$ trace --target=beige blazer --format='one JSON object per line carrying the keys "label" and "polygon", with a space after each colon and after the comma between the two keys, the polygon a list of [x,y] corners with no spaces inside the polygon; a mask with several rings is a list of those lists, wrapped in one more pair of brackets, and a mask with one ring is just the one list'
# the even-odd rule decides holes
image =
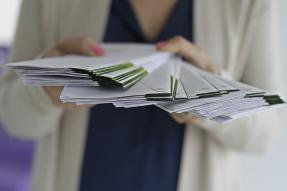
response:
{"label": "beige blazer", "polygon": [[[49,98],[41,87],[24,86],[14,73],[9,71],[0,80],[0,114],[7,128],[8,132],[19,137],[37,140],[37,149],[34,162],[34,167],[32,191],[77,191],[79,182],[88,115],[88,110],[82,109],[71,111],[64,111],[53,106]],[[235,79],[268,90],[278,92],[280,88],[280,63],[277,58],[276,30],[274,16],[276,5],[274,0],[194,0],[194,32],[195,42],[209,53],[221,67],[225,77]],[[178,187],[178,191],[235,191],[239,189],[236,165],[236,152],[241,151],[262,151],[270,143],[280,126],[279,114],[275,111],[269,111],[240,119],[225,125],[218,124],[208,121],[199,126],[189,124],[185,135]],[[32,59],[61,39],[68,37],[81,36],[89,36],[101,42],[109,12],[110,0],[23,0],[23,4],[13,48],[12,61]]]}

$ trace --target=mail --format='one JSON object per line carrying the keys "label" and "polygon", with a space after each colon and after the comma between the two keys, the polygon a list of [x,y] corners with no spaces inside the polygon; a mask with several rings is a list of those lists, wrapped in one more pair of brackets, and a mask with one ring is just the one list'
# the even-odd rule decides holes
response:
{"label": "mail", "polygon": [[270,93],[258,88],[232,80],[228,80],[221,77],[202,70],[185,61],[179,56],[173,53],[164,52],[160,52],[150,45],[128,44],[103,44],[104,47],[107,51],[107,55],[103,57],[68,56],[60,58],[49,58],[8,64],[7,67],[16,71],[25,84],[30,85],[53,86],[65,86],[61,94],[60,98],[64,103],[71,102],[81,105],[90,104],[112,104],[116,107],[122,107],[127,108],[154,105],[170,113],[187,113],[193,116],[197,116],[223,123],[258,112],[269,109],[285,108],[286,104],[278,95]]}
{"label": "mail", "polygon": [[69,56],[61,58],[51,58],[20,62],[6,65],[9,67],[14,68],[26,85],[54,85],[56,86],[61,85],[79,85],[113,87],[120,87],[124,89],[133,85],[139,81],[148,74],[164,63],[168,59],[174,55],[165,52],[157,53],[154,47],[146,45],[126,44],[106,44],[104,46],[108,53],[107,57],[97,57],[96,59],[92,57],[74,56]]}

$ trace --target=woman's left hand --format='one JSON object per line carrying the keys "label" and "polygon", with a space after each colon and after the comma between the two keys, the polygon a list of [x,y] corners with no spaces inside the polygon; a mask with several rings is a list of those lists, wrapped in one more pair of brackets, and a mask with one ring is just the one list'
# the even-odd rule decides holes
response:
{"label": "woman's left hand", "polygon": [[156,46],[158,50],[173,52],[174,52],[181,56],[187,61],[192,64],[200,68],[209,72],[218,74],[219,73],[219,69],[218,68],[210,56],[203,50],[196,45],[189,41],[183,37],[179,36],[177,36],[167,41],[157,43]]}
{"label": "woman's left hand", "polygon": [[[186,39],[180,36],[177,36],[167,41],[161,42],[156,44],[156,46],[158,50],[174,52],[181,56],[188,62],[202,69],[212,73],[219,74],[220,70],[219,69],[208,54],[197,46]],[[191,116],[190,117],[188,113],[173,113],[171,115],[175,121],[176,121],[181,124],[186,123],[201,124],[199,123],[203,120],[201,118],[197,117]]]}

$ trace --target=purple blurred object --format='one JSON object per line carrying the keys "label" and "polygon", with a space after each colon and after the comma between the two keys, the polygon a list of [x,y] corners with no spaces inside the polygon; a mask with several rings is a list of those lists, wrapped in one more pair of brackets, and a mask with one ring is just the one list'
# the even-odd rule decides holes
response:
{"label": "purple blurred object", "polygon": [[0,75],[2,70],[3,72],[3,69],[2,68],[4,63],[7,62],[8,58],[9,50],[9,48],[4,46],[0,46]]}
{"label": "purple blurred object", "polygon": [[4,46],[0,46],[0,64],[5,63],[7,60],[9,52],[9,48]]}
{"label": "purple blurred object", "polygon": [[[31,174],[31,168],[32,158],[34,147],[34,143],[31,141],[26,141],[20,140],[10,136],[4,131],[3,126],[0,121],[0,191],[29,191],[30,180]],[[8,57],[9,48],[5,47],[0,47],[0,66],[5,63]]]}

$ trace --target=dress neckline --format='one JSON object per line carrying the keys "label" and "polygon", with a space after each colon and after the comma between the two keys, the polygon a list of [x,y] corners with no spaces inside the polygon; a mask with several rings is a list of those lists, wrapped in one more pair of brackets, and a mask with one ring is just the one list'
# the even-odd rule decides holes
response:
{"label": "dress neckline", "polygon": [[[168,18],[158,34],[157,34],[155,38],[151,39],[147,38],[147,36],[144,31],[134,10],[131,3],[130,4],[130,0],[117,0],[118,4],[117,6],[116,6],[120,14],[124,17],[128,17],[130,19],[122,19],[125,21],[129,28],[130,28],[141,38],[140,41],[145,42],[151,43],[155,43],[161,40],[161,37],[165,34],[167,29],[170,27],[171,23],[171,22],[175,17],[180,8],[181,0],[177,0],[177,1],[173,9],[168,17]],[[128,10],[130,11],[123,11],[125,10],[129,9]],[[168,39],[163,39],[166,40]]]}

